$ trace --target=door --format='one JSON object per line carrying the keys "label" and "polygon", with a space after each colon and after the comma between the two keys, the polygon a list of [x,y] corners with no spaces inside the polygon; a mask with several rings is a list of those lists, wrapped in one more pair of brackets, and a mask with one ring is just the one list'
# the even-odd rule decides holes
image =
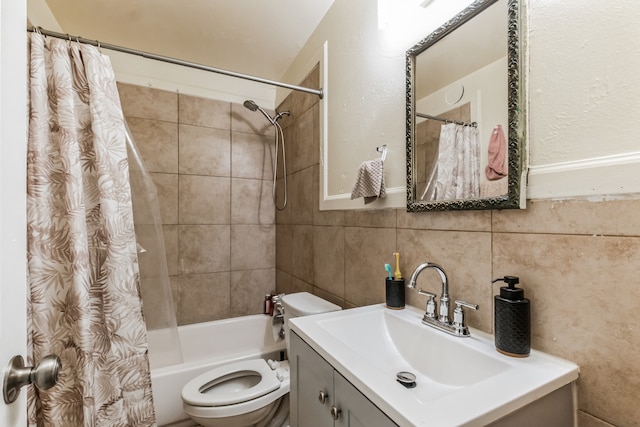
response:
{"label": "door", "polygon": [[[0,0],[0,373],[3,380],[5,368],[14,355],[26,356],[26,162],[27,114],[27,88],[26,71],[27,63],[25,22],[27,22],[26,9],[26,0]],[[23,391],[16,403],[6,404],[0,398],[0,425],[8,427],[26,427],[26,392]]]}

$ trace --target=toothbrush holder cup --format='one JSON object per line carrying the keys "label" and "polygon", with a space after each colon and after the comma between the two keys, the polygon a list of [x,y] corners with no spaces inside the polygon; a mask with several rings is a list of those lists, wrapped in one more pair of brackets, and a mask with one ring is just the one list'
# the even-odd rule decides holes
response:
{"label": "toothbrush holder cup", "polygon": [[398,279],[386,278],[386,300],[385,298],[387,308],[399,310],[400,309],[404,309],[405,305],[405,282],[404,278]]}

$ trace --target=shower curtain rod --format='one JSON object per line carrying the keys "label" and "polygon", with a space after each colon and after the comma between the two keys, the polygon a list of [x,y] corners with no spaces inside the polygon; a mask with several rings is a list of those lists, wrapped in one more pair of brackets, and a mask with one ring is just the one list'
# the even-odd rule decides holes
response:
{"label": "shower curtain rod", "polygon": [[32,27],[27,29],[28,32],[33,32],[52,37],[92,45],[99,48],[103,48],[168,63],[206,71],[261,83],[285,88],[317,95],[322,100],[324,95],[322,89],[315,89],[276,81],[213,67],[188,61],[156,54],[151,53],[89,39],[77,36],[73,36],[44,29],[40,27]]}
{"label": "shower curtain rod", "polygon": [[421,113],[416,113],[416,116],[423,118],[435,120],[440,121],[442,121],[446,123],[454,123],[459,125],[477,127],[477,122],[472,122],[470,123],[457,121],[438,117],[425,114]]}

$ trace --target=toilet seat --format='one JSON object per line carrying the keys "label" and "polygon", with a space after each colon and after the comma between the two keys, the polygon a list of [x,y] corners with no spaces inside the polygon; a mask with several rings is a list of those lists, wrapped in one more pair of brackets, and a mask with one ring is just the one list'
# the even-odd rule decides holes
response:
{"label": "toilet seat", "polygon": [[[252,411],[259,411],[282,397],[290,391],[289,368],[289,361],[279,362],[279,366],[276,370],[272,370],[264,359],[251,359],[227,364],[211,370],[195,378],[185,385],[182,390],[183,410],[190,416],[206,418],[223,418],[246,414]],[[230,393],[206,393],[205,384],[211,386],[219,382],[222,377],[229,379],[248,374],[260,375],[261,379],[258,383],[241,391]]]}
{"label": "toilet seat", "polygon": [[[182,390],[182,398],[184,403],[194,406],[207,407],[216,407],[236,404],[256,399],[272,392],[281,387],[281,382],[277,377],[275,371],[271,369],[264,359],[253,359],[228,364],[215,368],[200,375],[187,383]],[[215,387],[232,379],[245,377],[254,375],[259,377],[257,384],[238,390],[227,390],[218,393]]]}

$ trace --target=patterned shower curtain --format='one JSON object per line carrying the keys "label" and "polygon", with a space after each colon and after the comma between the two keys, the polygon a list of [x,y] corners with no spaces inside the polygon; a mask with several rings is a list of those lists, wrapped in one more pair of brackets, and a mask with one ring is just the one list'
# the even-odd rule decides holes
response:
{"label": "patterned shower curtain", "polygon": [[453,123],[442,125],[439,142],[437,166],[436,199],[441,200],[471,199],[480,197],[480,170],[479,161],[480,153],[477,128]]}
{"label": "patterned shower curtain", "polygon": [[145,325],[142,310],[126,147],[125,128],[114,76],[109,59],[92,46],[44,37],[35,33],[30,38],[30,113],[28,147],[28,180],[27,185],[29,305],[28,315],[30,359],[37,362],[47,354],[58,354],[63,366],[59,382],[54,388],[44,391],[29,387],[29,426],[75,427],[84,426],[155,426]]}

